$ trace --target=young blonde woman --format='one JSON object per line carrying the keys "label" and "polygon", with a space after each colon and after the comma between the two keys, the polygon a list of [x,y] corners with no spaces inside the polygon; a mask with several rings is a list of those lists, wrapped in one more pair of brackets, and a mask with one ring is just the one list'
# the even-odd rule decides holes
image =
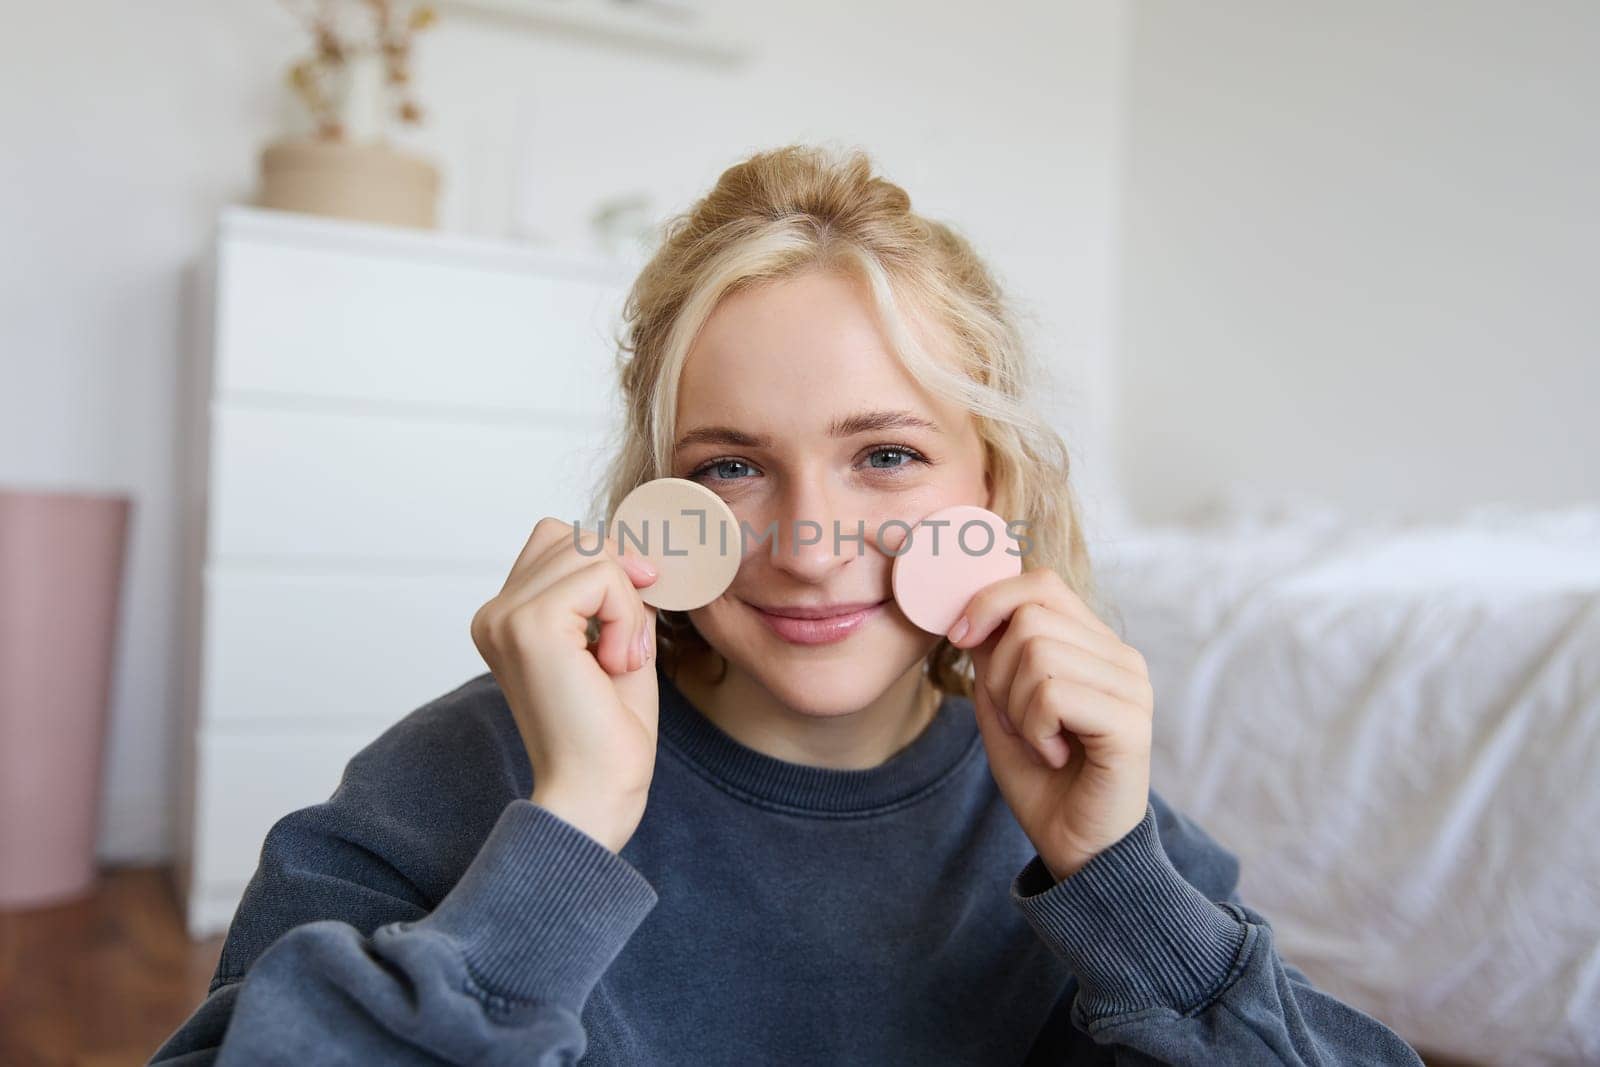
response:
{"label": "young blonde woman", "polygon": [[[354,758],[330,801],[286,816],[272,830],[226,942],[208,999],[156,1056],[163,1063],[901,1063],[1421,1063],[1393,1031],[1314,987],[1277,953],[1269,923],[1237,897],[1237,860],[1149,788],[1153,695],[1143,658],[1099,618],[1061,440],[1025,404],[1032,377],[1004,298],[971,246],[949,227],[922,217],[863,155],[796,146],[758,155],[726,171],[708,195],[674,221],[629,294],[620,378],[628,417],[602,502],[606,516],[639,483],[671,475],[708,486],[755,532],[777,523],[776,541],[746,554],[728,591],[697,611],[655,611],[639,595],[655,578],[640,558],[552,516],[539,520],[500,592],[474,615],[470,631],[491,670],[413,712]],[[893,544],[798,536],[803,523],[872,531],[955,504],[975,504],[1029,524],[1023,573],[980,591],[948,635],[926,634],[897,610],[890,584]]]}

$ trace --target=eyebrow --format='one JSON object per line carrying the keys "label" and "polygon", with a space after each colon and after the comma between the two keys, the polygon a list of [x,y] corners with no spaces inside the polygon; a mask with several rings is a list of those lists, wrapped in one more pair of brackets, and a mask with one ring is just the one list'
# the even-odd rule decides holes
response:
{"label": "eyebrow", "polygon": [[[909,411],[882,410],[857,413],[834,420],[828,427],[828,437],[845,438],[871,432],[880,432],[896,429],[920,429],[936,434],[943,432],[936,423]],[[675,454],[693,445],[708,443],[751,448],[768,448],[774,442],[770,436],[750,433],[731,426],[705,426],[691,430],[682,435],[674,447]]]}

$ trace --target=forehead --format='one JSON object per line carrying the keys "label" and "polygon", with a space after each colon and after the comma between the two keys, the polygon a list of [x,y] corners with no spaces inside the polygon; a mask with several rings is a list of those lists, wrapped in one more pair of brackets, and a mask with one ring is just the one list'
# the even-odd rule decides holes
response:
{"label": "forehead", "polygon": [[[676,411],[680,428],[712,420],[759,422],[776,430],[807,431],[820,428],[837,415],[867,407],[921,411],[952,431],[962,412],[923,389],[900,362],[879,323],[865,282],[841,273],[815,271],[792,278],[763,283],[725,297],[708,318],[690,350],[680,382]],[[906,325],[931,352],[938,336],[921,316],[905,308]]]}

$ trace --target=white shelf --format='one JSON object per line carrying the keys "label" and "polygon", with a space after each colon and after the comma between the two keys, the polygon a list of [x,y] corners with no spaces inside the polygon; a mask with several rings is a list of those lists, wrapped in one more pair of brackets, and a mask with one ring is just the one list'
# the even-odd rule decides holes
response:
{"label": "white shelf", "polygon": [[635,270],[632,264],[581,250],[537,245],[517,241],[411,227],[333,218],[246,205],[224,207],[219,217],[219,238],[247,238],[360,253],[385,255],[520,272],[533,272],[611,284],[627,284]]}
{"label": "white shelf", "polygon": [[732,66],[750,59],[751,50],[748,44],[706,27],[703,19],[689,4],[654,2],[619,3],[615,0],[443,0],[442,6],[513,20],[530,27],[558,32],[581,38],[661,52],[705,64]]}

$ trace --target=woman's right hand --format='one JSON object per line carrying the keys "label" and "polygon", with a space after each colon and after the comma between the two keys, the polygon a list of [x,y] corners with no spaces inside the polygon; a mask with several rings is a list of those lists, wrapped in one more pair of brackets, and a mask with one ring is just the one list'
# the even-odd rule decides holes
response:
{"label": "woman's right hand", "polygon": [[[570,524],[548,517],[539,520],[500,592],[475,612],[470,635],[508,701],[532,765],[534,788],[531,800],[618,852],[641,821],[654,768],[658,722],[658,687],[654,668],[656,611],[644,602],[636,589],[653,583],[657,574],[639,555],[620,555],[614,538],[606,537],[603,551],[595,552],[598,530],[581,530],[583,554]],[[588,642],[588,619],[599,618],[598,641]]]}

